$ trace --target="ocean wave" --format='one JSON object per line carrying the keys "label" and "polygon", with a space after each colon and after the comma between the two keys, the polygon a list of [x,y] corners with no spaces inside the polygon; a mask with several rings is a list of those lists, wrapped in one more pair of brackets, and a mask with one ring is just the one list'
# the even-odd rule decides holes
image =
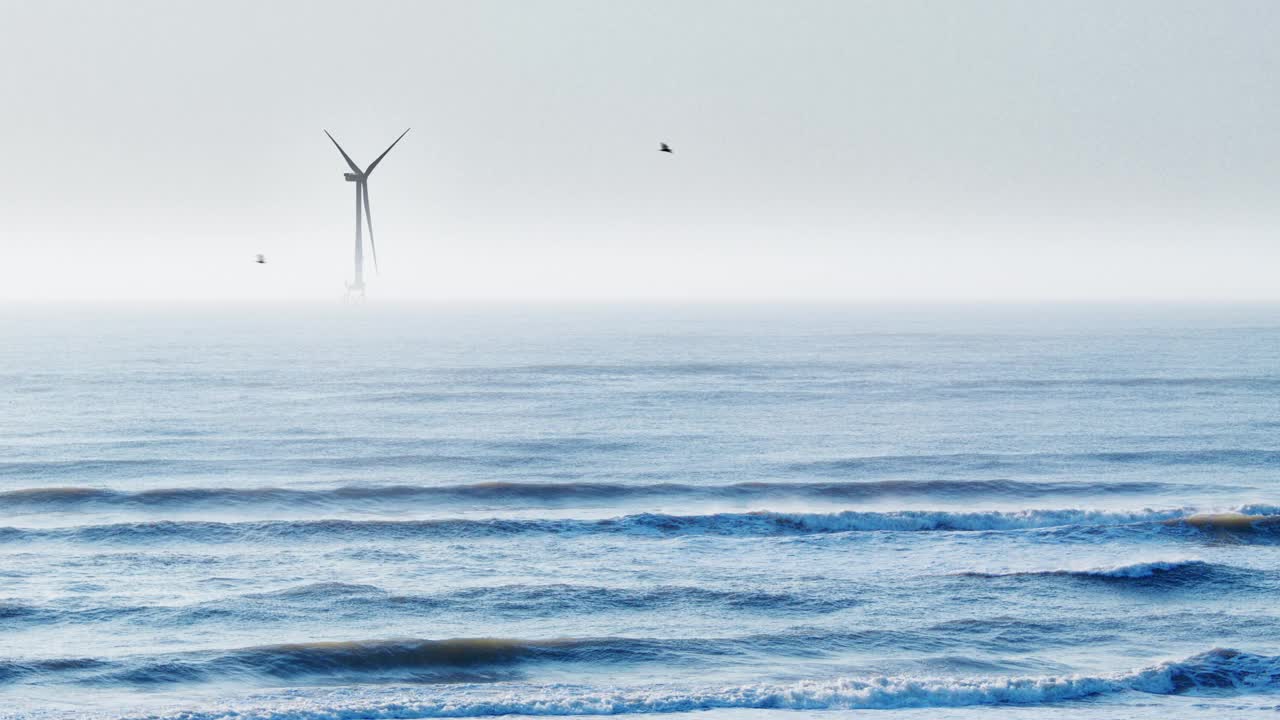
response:
{"label": "ocean wave", "polygon": [[0,508],[62,511],[88,509],[98,506],[167,510],[189,506],[240,506],[263,505],[282,507],[389,504],[399,508],[406,502],[477,502],[511,504],[562,504],[575,502],[662,498],[743,501],[775,497],[842,500],[900,496],[956,497],[971,496],[1025,498],[1058,495],[1138,494],[1174,491],[1185,486],[1155,482],[1028,482],[1008,480],[890,480],[862,482],[748,482],[720,485],[699,485],[675,483],[633,484],[590,482],[531,483],[498,481],[444,486],[390,485],[353,485],[327,489],[305,490],[271,487],[242,488],[228,487],[185,487],[127,491],[90,487],[46,487],[0,491]]}
{"label": "ocean wave", "polygon": [[[134,448],[126,443],[112,443],[103,448],[70,446],[61,457],[103,453],[108,456],[73,459],[0,460],[0,478],[49,482],[97,482],[180,476],[236,477],[249,473],[350,472],[360,470],[404,470],[445,468],[499,472],[515,470],[572,471],[577,459],[631,453],[643,454],[645,446],[637,442],[612,442],[567,438],[505,442],[407,441],[386,438],[322,439],[304,442],[298,440],[267,442],[216,440],[185,447]],[[1280,450],[1240,448],[1218,449],[1125,450],[1077,453],[978,453],[891,455],[818,459],[777,464],[775,472],[800,479],[862,477],[881,479],[936,474],[948,479],[956,475],[998,473],[1021,477],[1123,467],[1171,468],[1175,467],[1280,468]],[[127,457],[132,452],[168,449],[187,453],[163,456]],[[1124,484],[1093,482],[1098,492],[1114,492]],[[1054,481],[1062,491],[1071,492],[1075,486],[1066,481]],[[1033,483],[1022,483],[1034,492]]]}
{"label": "ocean wave", "polygon": [[988,578],[1057,577],[1104,580],[1159,580],[1165,583],[1184,584],[1239,580],[1256,572],[1243,568],[1191,559],[1180,559],[1139,562],[1092,568],[991,572],[971,572],[959,573],[963,576]]}
{"label": "ocean wave", "polygon": [[673,585],[638,588],[626,588],[563,584],[479,586],[428,594],[397,594],[374,585],[325,582],[222,598],[218,600],[184,605],[146,605],[112,604],[85,607],[81,602],[70,608],[13,602],[0,603],[0,619],[10,627],[56,624],[116,623],[179,627],[208,622],[221,623],[230,618],[251,619],[256,622],[284,621],[315,612],[346,621],[399,617],[421,617],[424,612],[446,612],[465,615],[544,618],[556,614],[586,614],[633,611],[766,613],[772,616],[786,615],[805,616],[828,614],[864,603],[851,593],[824,592],[813,594],[775,590],[737,590]]}
{"label": "ocean wave", "polygon": [[[754,658],[764,651],[775,657],[815,657],[857,649],[888,647],[928,652],[958,650],[992,629],[987,621],[943,624],[923,631],[875,630],[836,632],[820,628],[798,628],[779,634],[718,638],[569,637],[531,640],[500,637],[297,642],[239,648],[104,658],[0,659],[0,682],[15,683],[142,686],[212,682],[228,679],[259,684],[286,681],[304,684],[357,683],[450,683],[516,679],[545,664],[701,666],[707,664],[722,667]],[[1230,650],[1215,650],[1178,663],[1168,663],[1133,674],[1143,689],[1156,692],[1183,692],[1195,688],[1235,688],[1275,684],[1280,677],[1280,658],[1252,655]],[[1035,624],[1010,619],[999,627],[1004,631],[1036,632]],[[1007,643],[978,642],[972,648]]]}
{"label": "ocean wave", "polygon": [[[78,658],[0,661],[0,682],[70,683],[95,686],[116,685],[140,686],[208,682],[227,679],[246,681],[325,681],[346,680],[377,683],[483,682],[519,677],[518,666],[542,663],[616,663],[625,664],[660,661],[668,664],[698,656],[726,659],[749,651],[751,644],[761,638],[676,639],[600,637],[529,640],[506,638],[403,639],[305,642],[257,646],[223,651],[201,651],[108,659]],[[787,639],[779,639],[778,646],[781,650]]]}
{"label": "ocean wave", "polygon": [[719,668],[737,662],[752,662],[764,652],[773,657],[812,657],[873,649],[914,652],[1014,651],[1024,635],[1035,634],[1042,647],[1070,641],[1070,628],[1012,619],[994,622],[977,621],[943,624],[920,630],[874,629],[838,631],[814,627],[797,627],[783,632],[730,637],[676,638],[604,637],[533,639],[483,637],[433,640],[410,638],[305,642],[107,659],[69,658],[29,662],[19,659],[1,661],[0,681],[15,682],[144,685],[208,682],[223,679],[316,682],[343,681],[383,683],[459,682],[457,672],[465,670],[474,678],[511,679],[541,663],[574,663],[591,665],[657,663],[666,667],[712,665]]}
{"label": "ocean wave", "polygon": [[1138,465],[1159,467],[1186,466],[1280,467],[1280,449],[1223,449],[1192,449],[1109,451],[1081,453],[1031,453],[1019,454],[967,453],[928,455],[873,456],[842,458],[794,463],[787,466],[789,470],[800,473],[842,476],[854,473],[879,473],[941,471],[974,471],[1033,472],[1039,470],[1056,470],[1105,465]]}
{"label": "ocean wave", "polygon": [[393,718],[473,717],[499,715],[567,716],[674,713],[721,709],[836,710],[964,707],[1002,705],[1046,705],[1126,693],[1144,693],[1157,695],[1238,694],[1275,691],[1280,683],[1280,657],[1217,648],[1180,660],[1167,661],[1131,672],[1101,675],[952,678],[889,676],[811,680],[785,684],[762,683],[711,687],[682,688],[665,685],[611,690],[569,685],[519,685],[495,692],[469,688],[453,692],[422,693],[398,689],[393,700],[372,692],[279,701],[265,706],[176,711],[169,716],[186,720],[305,720],[346,717]]}
{"label": "ocean wave", "polygon": [[627,588],[566,584],[515,584],[462,588],[434,594],[396,594],[375,586],[338,583],[318,583],[217,601],[217,606],[235,608],[242,604],[251,605],[259,614],[277,605],[289,608],[318,608],[330,613],[386,616],[398,613],[416,615],[425,610],[444,610],[454,613],[497,613],[505,617],[546,617],[548,613],[582,614],[634,610],[665,610],[687,612],[712,608],[774,614],[823,614],[859,605],[863,602],[850,594],[824,593],[820,596],[776,590],[737,590],[673,585],[637,588]]}
{"label": "ocean wave", "polygon": [[1151,388],[1262,391],[1280,389],[1280,377],[1271,375],[1249,376],[1150,376],[1019,379],[1002,378],[997,380],[982,380],[951,383],[949,387],[994,392],[1049,388]]}
{"label": "ocean wave", "polygon": [[522,454],[517,452],[491,451],[468,452],[465,447],[454,452],[393,450],[376,454],[340,454],[290,457],[280,449],[260,457],[232,457],[209,459],[182,457],[139,459],[109,459],[0,461],[0,478],[82,481],[86,478],[115,481],[178,476],[232,476],[268,472],[297,474],[315,471],[335,471],[346,472],[396,469],[407,470],[438,468],[477,469],[498,472],[505,470],[559,467],[565,465],[565,456],[573,453],[571,449],[560,453]]}
{"label": "ocean wave", "polygon": [[911,532],[947,531],[962,532],[1058,529],[1074,532],[1084,529],[1161,525],[1171,528],[1200,530],[1269,531],[1280,529],[1280,507],[1246,506],[1226,514],[1206,515],[1194,508],[1133,510],[1053,509],[971,512],[927,511],[802,513],[765,511],[687,515],[644,513],[604,519],[520,519],[512,518],[413,520],[282,520],[247,522],[157,521],[37,529],[0,526],[0,543],[42,540],[104,543],[121,543],[158,541],[229,542],[312,539],[379,540],[483,537],[525,535],[615,534],[642,537],[662,537],[692,535],[741,536],[785,536],[874,531]]}

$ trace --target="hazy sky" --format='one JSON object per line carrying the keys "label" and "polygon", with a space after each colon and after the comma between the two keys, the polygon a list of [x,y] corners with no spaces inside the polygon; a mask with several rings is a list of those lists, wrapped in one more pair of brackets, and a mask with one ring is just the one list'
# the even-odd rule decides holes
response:
{"label": "hazy sky", "polygon": [[[1280,299],[1280,2],[844,1],[512,2],[4,2],[0,3],[0,131],[8,169],[0,179],[1,298],[337,299],[350,276],[354,202],[343,162],[321,131],[327,127],[363,165],[408,125],[414,128],[369,183],[383,275],[369,279],[372,298],[477,299]],[[674,157],[656,152],[660,140],[673,144]]]}

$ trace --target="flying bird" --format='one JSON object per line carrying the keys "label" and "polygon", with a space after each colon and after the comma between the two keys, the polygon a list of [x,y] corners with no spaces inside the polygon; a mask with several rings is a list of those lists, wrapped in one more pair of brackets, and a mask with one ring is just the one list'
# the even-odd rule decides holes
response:
{"label": "flying bird", "polygon": [[667,143],[663,142],[664,143],[660,143],[660,147],[659,152],[663,152],[673,154],[673,150],[669,146]]}
{"label": "flying bird", "polygon": [[266,264],[265,256],[262,254],[256,254],[256,263],[261,264]]}

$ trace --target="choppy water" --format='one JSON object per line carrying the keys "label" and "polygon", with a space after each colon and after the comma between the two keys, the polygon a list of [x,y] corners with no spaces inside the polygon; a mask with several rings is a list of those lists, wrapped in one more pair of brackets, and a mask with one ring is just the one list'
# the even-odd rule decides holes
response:
{"label": "choppy water", "polygon": [[358,308],[208,310],[10,309],[0,323],[0,716],[21,717],[339,718],[660,713],[777,720],[874,707],[910,719],[1007,717],[1274,717],[1280,704],[1280,308],[844,308],[384,309]]}

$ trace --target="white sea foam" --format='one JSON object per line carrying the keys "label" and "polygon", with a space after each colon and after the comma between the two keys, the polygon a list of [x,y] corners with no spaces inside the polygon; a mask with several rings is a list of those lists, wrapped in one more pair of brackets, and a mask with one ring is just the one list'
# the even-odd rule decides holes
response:
{"label": "white sea foam", "polygon": [[833,710],[960,707],[994,705],[1036,705],[1071,701],[1101,695],[1131,692],[1158,694],[1195,694],[1203,691],[1244,693],[1280,690],[1280,657],[1257,655],[1226,649],[1216,649],[1181,660],[1164,662],[1129,673],[1091,676],[1002,677],[961,679],[895,677],[849,678],[781,684],[755,684],[686,690],[663,686],[605,691],[579,686],[523,686],[499,691],[472,685],[445,692],[399,688],[395,690],[298,692],[285,699],[239,703],[196,711],[176,710],[149,716],[185,720],[349,720],[360,718],[421,718],[507,715],[565,716],[668,713],[718,709],[768,709]]}

